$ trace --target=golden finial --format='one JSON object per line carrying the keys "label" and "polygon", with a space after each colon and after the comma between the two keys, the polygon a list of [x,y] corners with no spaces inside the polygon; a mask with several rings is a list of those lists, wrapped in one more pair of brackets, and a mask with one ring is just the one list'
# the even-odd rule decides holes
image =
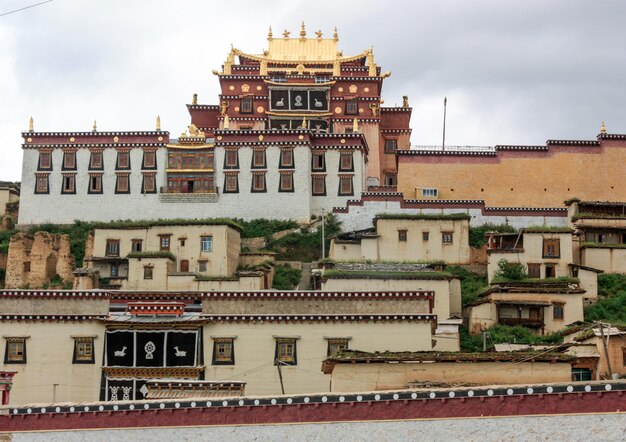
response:
{"label": "golden finial", "polygon": [[359,132],[359,130],[358,121],[356,117],[355,117],[353,121],[353,133],[355,133]]}
{"label": "golden finial", "polygon": [[29,132],[33,132],[34,130],[34,121],[32,115],[29,120]]}
{"label": "golden finial", "polygon": [[303,22],[302,20],[300,34],[300,38],[301,40],[305,40],[306,38],[306,33],[304,20]]}
{"label": "golden finial", "polygon": [[92,131],[95,132],[97,131],[97,125],[96,120],[94,120],[93,125]]}
{"label": "golden finial", "polygon": [[224,117],[223,129],[229,130],[230,129],[229,118],[227,114],[225,114]]}
{"label": "golden finial", "polygon": [[334,30],[333,37],[333,39],[336,43],[338,40],[338,36],[337,27],[335,27]]}
{"label": "golden finial", "polygon": [[315,32],[316,35],[318,40],[321,40],[323,36],[323,34],[321,30],[319,30]]}
{"label": "golden finial", "polygon": [[272,41],[273,37],[272,29],[271,26],[269,27],[268,38],[267,36],[268,41]]}
{"label": "golden finial", "polygon": [[603,134],[606,133],[606,126],[604,121],[602,121],[601,128],[600,132]]}
{"label": "golden finial", "polygon": [[156,121],[156,131],[161,131],[161,123],[160,116],[157,116]]}
{"label": "golden finial", "polygon": [[283,33],[283,37],[286,39],[288,39],[290,34],[290,31],[286,30]]}
{"label": "golden finial", "polygon": [[407,108],[409,107],[409,103],[408,96],[403,96],[403,107]]}
{"label": "golden finial", "polygon": [[302,122],[302,127],[303,129],[307,129],[307,123],[306,118],[304,115]]}
{"label": "golden finial", "polygon": [[194,93],[192,97],[192,105],[197,105],[197,100],[198,96],[197,93]]}

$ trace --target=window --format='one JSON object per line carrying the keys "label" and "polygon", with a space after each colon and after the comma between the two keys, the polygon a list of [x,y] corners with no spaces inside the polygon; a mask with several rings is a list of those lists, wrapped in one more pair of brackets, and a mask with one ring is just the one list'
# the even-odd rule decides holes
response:
{"label": "window", "polygon": [[252,168],[266,168],[266,154],[265,149],[260,149],[256,150],[256,148],[253,152],[251,169]]}
{"label": "window", "polygon": [[293,168],[294,166],[293,153],[293,149],[281,149],[279,168]]}
{"label": "window", "polygon": [[348,115],[357,115],[358,113],[358,99],[355,98],[353,99],[346,100],[345,107],[345,114]]}
{"label": "window", "polygon": [[159,236],[159,240],[160,250],[163,251],[169,251],[170,249],[170,240],[171,234],[164,234],[160,235],[157,236]]}
{"label": "window", "polygon": [[528,270],[528,277],[531,278],[540,278],[541,276],[540,277],[541,264],[535,263],[529,263],[527,264]]}
{"label": "window", "polygon": [[201,251],[204,252],[210,252],[212,251],[213,243],[213,237],[211,236],[201,236]]}
{"label": "window", "polygon": [[265,172],[256,172],[258,173],[253,173],[252,178],[252,183],[251,192],[256,193],[261,193],[266,192],[266,187]]}
{"label": "window", "polygon": [[76,193],[75,184],[75,174],[64,174],[62,178],[62,189],[61,193],[64,194],[74,194]]}
{"label": "window", "polygon": [[143,279],[145,280],[149,280],[153,279],[153,266],[144,266],[144,272]]}
{"label": "window", "polygon": [[312,166],[311,170],[314,171],[325,171],[325,157],[323,152],[321,153],[313,153],[312,156]]}
{"label": "window", "polygon": [[116,179],[116,188],[115,193],[118,194],[130,194],[129,175],[127,174],[117,174]]}
{"label": "window", "polygon": [[572,368],[572,380],[575,381],[591,381],[592,379],[592,370],[585,368]]}
{"label": "window", "polygon": [[327,357],[333,357],[342,351],[348,349],[348,338],[332,338],[328,340],[328,344]]}
{"label": "window", "polygon": [[279,192],[294,192],[293,176],[293,172],[284,172],[280,174]]}
{"label": "window", "polygon": [[325,175],[316,175],[312,176],[312,195],[317,196],[325,196],[326,194],[325,179]]}
{"label": "window", "polygon": [[106,245],[105,256],[108,257],[119,257],[120,255],[120,241],[117,239],[107,239],[106,241]]}
{"label": "window", "polygon": [[422,234],[422,240],[425,241],[429,241],[429,232],[427,231],[423,231]]}
{"label": "window", "polygon": [[102,170],[103,168],[103,153],[100,151],[91,151],[90,158],[89,166],[89,170]]}
{"label": "window", "polygon": [[395,173],[385,173],[384,176],[384,185],[387,186],[396,186],[397,184],[397,174]]}
{"label": "window", "polygon": [[156,159],[156,151],[151,150],[149,151],[144,151],[143,155],[142,168],[145,169],[155,169],[157,168]]}
{"label": "window", "polygon": [[156,177],[155,173],[145,173],[144,175],[143,173],[142,188],[142,193],[147,194],[152,194],[156,193]]}
{"label": "window", "polygon": [[296,342],[296,338],[276,338],[275,365],[281,364],[282,365],[297,365]]}
{"label": "window", "polygon": [[398,241],[405,242],[407,241],[407,230],[398,230]]}
{"label": "window", "polygon": [[52,156],[51,152],[39,152],[38,170],[52,170]]}
{"label": "window", "polygon": [[445,244],[452,244],[453,242],[453,233],[451,232],[442,232],[442,243]]}
{"label": "window", "polygon": [[224,193],[238,193],[238,174],[236,173],[228,173],[230,174],[225,174],[224,185]]}
{"label": "window", "polygon": [[543,258],[560,258],[560,240],[557,238],[543,238]]}
{"label": "window", "polygon": [[225,150],[224,165],[224,169],[237,169],[239,168],[238,159],[238,150]]}
{"label": "window", "polygon": [[128,151],[118,151],[117,156],[116,169],[119,170],[125,170],[130,169],[130,152]]}
{"label": "window", "polygon": [[7,364],[25,364],[27,360],[26,359],[26,338],[22,337],[6,337],[6,345],[4,363]]}
{"label": "window", "polygon": [[47,174],[38,174],[37,176],[36,174],[36,179],[35,194],[48,194],[49,192],[49,175]]}
{"label": "window", "polygon": [[91,194],[101,194],[103,193],[102,184],[102,174],[90,174],[89,177],[89,182],[88,193]]}
{"label": "window", "polygon": [[340,156],[340,161],[339,170],[342,171],[352,171],[354,170],[353,163],[353,154],[352,152],[348,152],[346,153],[341,153]]}
{"label": "window", "polygon": [[84,363],[85,364],[91,364],[95,363],[94,346],[94,337],[81,337],[79,338],[74,338],[74,342],[73,363],[76,364]]}
{"label": "window", "polygon": [[248,114],[253,112],[253,102],[252,97],[247,96],[249,97],[244,97],[241,99],[240,108],[240,113],[243,114]]}
{"label": "window", "polygon": [[180,247],[184,247],[186,243],[186,237],[182,237],[178,239],[179,241]]}
{"label": "window", "polygon": [[397,140],[395,139],[386,139],[385,141],[384,148],[384,152],[387,153],[395,153],[397,149]]}
{"label": "window", "polygon": [[438,195],[438,190],[434,188],[423,188],[421,194],[422,192],[422,197],[437,197]]}
{"label": "window", "polygon": [[63,155],[63,165],[62,170],[76,170],[76,152],[74,151],[66,151]]}
{"label": "window", "polygon": [[113,278],[117,278],[119,275],[119,266],[116,264],[111,264],[110,269],[110,277]]}
{"label": "window", "polygon": [[23,270],[26,274],[27,273],[31,271],[31,262],[29,261],[25,261],[23,264]]}
{"label": "window", "polygon": [[562,303],[554,303],[553,306],[553,319],[558,319],[562,320],[564,317],[564,304]]}
{"label": "window", "polygon": [[213,352],[212,365],[235,365],[234,350],[234,338],[213,338],[214,340]]}
{"label": "window", "polygon": [[204,273],[202,272],[207,272],[207,260],[199,260],[198,263],[198,272]]}
{"label": "window", "polygon": [[349,176],[340,176],[339,179],[339,188],[338,195],[343,196],[350,196],[354,194],[353,189],[353,184],[352,186],[353,180],[351,175]]}
{"label": "window", "polygon": [[137,253],[142,252],[142,244],[143,240],[141,239],[135,239],[131,240],[131,251]]}

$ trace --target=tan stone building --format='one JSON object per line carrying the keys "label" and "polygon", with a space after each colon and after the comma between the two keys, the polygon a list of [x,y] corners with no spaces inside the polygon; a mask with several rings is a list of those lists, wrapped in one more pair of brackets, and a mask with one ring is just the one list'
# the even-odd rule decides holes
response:
{"label": "tan stone building", "polygon": [[563,281],[547,282],[519,282],[511,281],[491,285],[488,289],[480,294],[480,300],[472,304],[469,315],[469,329],[471,334],[476,334],[486,330],[496,324],[527,327],[541,334],[556,332],[575,322],[583,321],[583,298],[587,292],[576,283]]}
{"label": "tan stone building", "polygon": [[374,228],[360,231],[340,234],[331,239],[329,258],[338,261],[442,261],[448,264],[470,264],[469,227],[470,216],[464,213],[443,215],[419,214],[412,215],[404,214],[381,214],[376,216],[374,220]]}
{"label": "tan stone building", "polygon": [[594,326],[590,324],[581,324],[564,332],[564,342],[569,343],[593,345],[599,355],[598,376],[604,379],[609,379],[614,376],[618,376],[622,377],[626,375],[626,327],[605,324],[601,327],[597,324]]}
{"label": "tan stone building", "polygon": [[331,392],[356,392],[390,390],[458,385],[497,385],[518,384],[522,380],[527,383],[571,382],[573,357],[559,353],[545,354],[529,352],[486,353],[405,352],[373,353],[349,351],[328,359],[323,363],[323,371],[330,376]]}
{"label": "tan stone building", "polygon": [[443,150],[439,147],[415,147],[409,150],[397,150],[398,172],[398,190],[407,199],[480,200],[490,207],[541,207],[560,208],[565,200],[576,197],[589,201],[626,201],[626,185],[623,166],[626,161],[626,135],[601,132],[595,140],[548,140],[546,144],[534,146],[502,145],[479,147],[463,147],[447,146]]}
{"label": "tan stone building", "polygon": [[240,228],[236,224],[223,220],[203,220],[199,221],[186,221],[179,224],[166,222],[162,223],[134,223],[95,229],[86,246],[86,272],[82,272],[81,288],[89,288],[89,273],[98,273],[100,286],[110,289],[133,290],[257,290],[271,287],[273,271],[273,254],[257,254],[245,257],[246,271],[238,272],[240,261]]}
{"label": "tan stone building", "polygon": [[434,293],[432,312],[437,315],[437,327],[433,337],[434,349],[441,351],[460,351],[459,328],[462,323],[461,294],[460,279],[448,273],[434,270],[431,265],[413,263],[355,263],[327,262],[322,265],[322,269],[314,276],[315,282],[323,291],[356,291],[365,286],[368,290],[397,291],[429,290]]}
{"label": "tan stone building", "polygon": [[583,201],[573,200],[569,206],[569,215],[576,234],[574,244],[574,259],[581,265],[599,269],[608,273],[626,273],[626,202],[609,202]]}
{"label": "tan stone building", "polygon": [[438,317],[433,313],[433,291],[305,292],[245,291],[200,292],[66,291],[44,291],[0,290],[0,334],[3,338],[0,348],[5,357],[0,369],[16,371],[12,404],[59,401],[132,400],[146,398],[148,380],[205,380],[218,382],[237,381],[246,382],[246,394],[311,393],[329,391],[328,379],[319,369],[323,360],[347,348],[357,348],[369,351],[431,351]]}

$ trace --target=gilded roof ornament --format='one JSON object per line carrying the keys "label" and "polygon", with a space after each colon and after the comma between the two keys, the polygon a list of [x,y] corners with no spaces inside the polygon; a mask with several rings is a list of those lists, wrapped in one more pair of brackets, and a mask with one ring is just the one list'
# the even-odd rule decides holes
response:
{"label": "gilded roof ornament", "polygon": [[404,108],[408,108],[409,107],[409,103],[408,96],[403,96],[403,106]]}
{"label": "gilded roof ornament", "polygon": [[96,120],[94,120],[93,125],[92,131],[95,132],[97,131],[97,125]]}
{"label": "gilded roof ornament", "polygon": [[290,35],[290,31],[286,30],[283,33],[283,37],[286,39],[288,39]]}
{"label": "gilded roof ornament", "polygon": [[194,93],[192,97],[192,105],[197,105],[198,101],[197,99],[198,97],[197,93]]}
{"label": "gilded roof ornament", "polygon": [[318,40],[321,40],[323,38],[323,34],[321,30],[319,30],[315,32],[316,35]]}
{"label": "gilded roof ornament", "polygon": [[161,123],[160,116],[157,116],[156,121],[156,131],[161,131]]}
{"label": "gilded roof ornament", "polygon": [[29,120],[29,129],[28,127],[29,132],[33,132],[34,130],[34,121],[32,115]]}
{"label": "gilded roof ornament", "polygon": [[267,36],[268,41],[271,41],[273,39],[273,35],[271,26],[269,27],[268,38]]}
{"label": "gilded roof ornament", "polygon": [[601,128],[600,132],[603,134],[606,133],[606,126],[604,121],[602,121]]}
{"label": "gilded roof ornament", "polygon": [[359,127],[357,117],[355,117],[353,121],[353,133],[358,133],[359,131]]}
{"label": "gilded roof ornament", "polygon": [[337,27],[335,27],[334,30],[333,37],[333,39],[336,43],[338,40],[338,36]]}
{"label": "gilded roof ornament", "polygon": [[301,25],[300,36],[300,40],[304,41],[306,38],[306,33],[304,21],[302,21]]}
{"label": "gilded roof ornament", "polygon": [[230,117],[226,114],[225,113],[224,118],[223,129],[228,130],[230,129],[229,118]]}

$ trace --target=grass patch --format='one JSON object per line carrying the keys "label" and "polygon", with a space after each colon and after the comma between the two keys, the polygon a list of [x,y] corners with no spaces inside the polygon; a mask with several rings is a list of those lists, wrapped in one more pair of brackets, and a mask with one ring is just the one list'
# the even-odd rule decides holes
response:
{"label": "grass patch", "polygon": [[493,278],[492,284],[507,283],[521,283],[544,284],[564,283],[571,284],[579,284],[580,280],[577,278],[569,277],[565,277],[549,278],[532,278],[512,279],[508,279],[499,277]]}
{"label": "grass patch", "polygon": [[298,228],[300,226],[294,221],[290,220],[286,221],[281,220],[255,219],[250,221],[246,221],[239,219],[234,220],[242,227],[241,234],[242,238],[253,238],[270,236],[278,232],[290,229]]}
{"label": "grass patch", "polygon": [[[520,326],[515,326],[495,325],[487,330],[487,349],[492,348],[494,344],[509,343],[537,345],[546,344],[556,344],[564,342],[561,334],[556,333],[545,335],[537,335],[527,328]],[[460,329],[460,343],[461,351],[466,352],[478,352],[483,350],[483,338],[482,334],[474,335],[470,335],[466,326]]]}
{"label": "grass patch", "polygon": [[580,212],[572,216],[572,221],[576,221],[580,219],[626,219],[626,215],[608,214],[594,213],[590,213]]}
{"label": "grass patch", "polygon": [[17,233],[19,231],[15,229],[11,229],[13,230],[0,231],[0,253],[2,253],[7,254],[11,237]]}
{"label": "grass patch", "polygon": [[229,218],[208,218],[206,219],[167,219],[145,220],[139,220],[135,221],[131,220],[119,220],[107,222],[95,222],[91,224],[93,228],[106,229],[119,229],[142,228],[147,228],[157,226],[186,226],[209,225],[227,225],[240,231],[244,230],[240,224]]}
{"label": "grass patch", "polygon": [[488,287],[487,276],[476,273],[459,266],[447,266],[444,271],[461,278],[461,289],[462,305],[465,306],[479,299],[479,293],[487,287]]}
{"label": "grass patch", "polygon": [[405,272],[399,271],[388,272],[374,271],[355,271],[329,270],[323,273],[324,278],[333,279],[384,279],[407,280],[447,280],[453,278],[452,274],[444,272],[413,272],[409,271]]}
{"label": "grass patch", "polygon": [[617,244],[619,243],[612,244],[602,243],[588,242],[584,242],[579,246],[582,248],[597,248],[618,249],[626,249],[626,244]]}
{"label": "grass patch", "polygon": [[151,252],[148,251],[144,252],[132,252],[127,255],[127,258],[139,258],[137,259],[146,258],[168,258],[172,260],[176,260],[174,254],[168,251],[157,251]]}
{"label": "grass patch", "polygon": [[574,231],[570,227],[558,226],[531,226],[522,229],[526,233],[571,233]]}
{"label": "grass patch", "polygon": [[375,216],[374,222],[379,219],[394,219],[425,220],[470,220],[471,216],[466,213],[435,214],[397,214],[383,213]]}
{"label": "grass patch", "polygon": [[606,321],[614,323],[626,323],[626,275],[618,274],[602,274],[598,276],[598,286],[599,298],[596,303],[584,309],[584,315],[585,321]]}
{"label": "grass patch", "polygon": [[53,234],[67,234],[69,237],[71,254],[74,256],[77,267],[81,267],[84,257],[86,239],[93,227],[91,223],[76,220],[74,224],[68,225],[46,224],[32,226],[26,231],[30,234],[34,234],[39,231],[44,231]]}
{"label": "grass patch", "polygon": [[280,265],[275,268],[275,272],[273,280],[272,288],[279,290],[291,290],[295,288],[300,282],[302,273],[301,270],[293,268],[287,264],[283,264],[285,265]]}

